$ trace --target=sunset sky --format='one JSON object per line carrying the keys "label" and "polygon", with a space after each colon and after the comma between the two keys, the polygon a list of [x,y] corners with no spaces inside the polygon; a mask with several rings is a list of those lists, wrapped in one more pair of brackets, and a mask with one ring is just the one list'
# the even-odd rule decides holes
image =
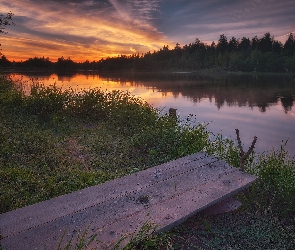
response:
{"label": "sunset sky", "polygon": [[160,49],[166,44],[172,49],[178,41],[181,46],[194,42],[197,37],[202,41],[209,44],[213,41],[217,42],[221,34],[225,34],[229,40],[233,36],[237,38],[247,37],[252,38],[256,35],[260,38],[267,32],[284,43],[289,32],[295,33],[295,0],[157,0],[35,0],[20,0],[6,1],[0,0],[0,14],[6,15],[10,10],[14,15],[13,19],[15,26],[6,27],[7,34],[1,34],[0,41],[3,54],[10,60],[20,61],[33,57],[48,57],[52,61],[56,61],[60,56],[69,57],[74,61],[97,60],[122,54],[143,53]]}

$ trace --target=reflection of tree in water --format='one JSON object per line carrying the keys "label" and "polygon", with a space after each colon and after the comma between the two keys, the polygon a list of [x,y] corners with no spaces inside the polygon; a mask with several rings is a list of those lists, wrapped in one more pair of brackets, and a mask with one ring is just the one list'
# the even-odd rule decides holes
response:
{"label": "reflection of tree in water", "polygon": [[[167,92],[172,92],[173,96],[177,97],[180,93],[183,96],[190,98],[193,102],[198,103],[204,98],[208,98],[211,103],[214,98],[217,109],[221,109],[224,105],[231,106],[247,106],[251,108],[258,107],[261,112],[266,112],[267,108],[274,105],[278,104],[280,98],[278,98],[278,93],[281,93],[280,89],[273,86],[266,87],[248,86],[247,88],[237,85],[232,86],[224,85],[191,85],[193,84],[188,85],[184,84],[178,85],[163,86],[163,83],[158,87],[161,92],[169,93]],[[291,101],[290,97],[282,97],[287,99],[281,100],[284,110],[290,111],[293,105],[293,98]],[[295,89],[293,92],[295,93]]]}
{"label": "reflection of tree in water", "polygon": [[203,78],[185,80],[178,79],[152,81],[143,81],[142,84],[150,87],[152,86],[157,88],[161,92],[167,93],[171,92],[175,98],[181,95],[190,99],[195,103],[199,103],[202,99],[207,98],[211,101],[214,97],[217,109],[221,109],[224,105],[231,106],[247,106],[251,108],[258,107],[261,112],[266,112],[267,108],[271,106],[277,105],[280,101],[286,113],[289,112],[294,104],[295,86],[293,82],[288,82],[284,76],[278,76],[265,77],[267,76],[254,77],[247,75],[248,76],[238,77],[224,78],[220,80]]}
{"label": "reflection of tree in water", "polygon": [[[179,74],[153,74],[149,73],[141,74],[130,74],[122,75],[122,73],[112,74],[103,73],[96,76],[102,80],[113,81],[118,82],[124,85],[129,82],[131,86],[137,86],[142,85],[154,91],[162,92],[163,97],[167,96],[168,91],[176,98],[182,96],[186,97],[195,103],[201,102],[203,98],[208,98],[211,103],[214,98],[217,109],[221,109],[224,105],[231,106],[247,106],[251,108],[258,107],[261,112],[266,112],[267,108],[271,106],[276,105],[280,102],[284,109],[285,113],[290,112],[294,104],[295,92],[294,76],[290,76],[274,75],[270,76],[264,75],[241,75],[243,76],[221,74],[217,77],[213,77],[209,75]],[[58,80],[70,79],[76,75],[73,73],[63,72],[58,74]],[[43,77],[47,77],[45,73]],[[89,72],[89,76],[92,76]]]}
{"label": "reflection of tree in water", "polygon": [[287,113],[291,111],[292,107],[294,104],[294,96],[290,95],[288,95],[280,97],[280,99],[281,103],[284,108],[285,113]]}
{"label": "reflection of tree in water", "polygon": [[261,112],[266,112],[266,108],[275,104],[278,103],[278,99],[276,95],[273,93],[266,93],[266,91],[259,91],[255,99],[256,106],[258,107]]}

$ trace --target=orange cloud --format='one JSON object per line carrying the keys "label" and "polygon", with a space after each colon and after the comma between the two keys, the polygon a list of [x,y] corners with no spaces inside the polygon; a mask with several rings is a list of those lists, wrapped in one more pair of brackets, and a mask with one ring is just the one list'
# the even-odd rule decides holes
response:
{"label": "orange cloud", "polygon": [[[154,27],[148,18],[143,18],[140,16],[132,16],[132,6],[119,4],[114,0],[107,4],[99,4],[92,1],[84,1],[81,3],[58,1],[43,1],[15,0],[9,4],[0,3],[0,8],[3,13],[13,11],[15,26],[10,26],[8,30],[8,35],[2,37],[2,46],[3,52],[9,60],[25,60],[30,57],[39,56],[49,57],[53,61],[62,56],[71,58],[76,61],[93,60],[98,60],[104,57],[125,54],[131,54],[129,51],[143,53],[149,51],[157,50],[170,42],[166,40],[165,36]],[[150,1],[144,1],[148,9]]]}

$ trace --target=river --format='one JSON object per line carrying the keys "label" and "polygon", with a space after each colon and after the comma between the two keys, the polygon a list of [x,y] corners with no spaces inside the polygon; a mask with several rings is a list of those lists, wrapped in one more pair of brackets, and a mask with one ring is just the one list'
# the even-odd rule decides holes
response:
{"label": "river", "polygon": [[245,148],[249,148],[254,136],[258,137],[256,151],[260,152],[269,151],[273,148],[278,149],[287,141],[286,148],[293,157],[295,153],[295,77],[288,75],[243,75],[224,73],[214,77],[209,74],[201,75],[186,72],[155,74],[148,73],[142,74],[118,74],[96,73],[54,74],[32,73],[11,73],[12,78],[20,80],[28,85],[31,81],[43,83],[49,85],[55,84],[60,87],[65,88],[70,87],[77,90],[98,87],[104,90],[120,90],[129,91],[134,95],[140,97],[164,113],[171,107],[177,109],[177,114],[182,120],[191,113],[196,122],[209,123],[207,128],[215,134],[221,133],[223,137],[236,139],[235,132],[236,127],[240,130],[240,135]]}

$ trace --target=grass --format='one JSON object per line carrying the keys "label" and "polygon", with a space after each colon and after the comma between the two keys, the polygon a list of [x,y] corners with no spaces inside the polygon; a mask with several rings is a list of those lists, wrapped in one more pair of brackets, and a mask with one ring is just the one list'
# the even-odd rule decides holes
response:
{"label": "grass", "polygon": [[[97,89],[93,89],[76,92],[70,89],[62,90],[54,86],[46,87],[39,84],[33,84],[30,95],[23,93],[21,84],[13,82],[6,78],[0,78],[0,214],[5,212],[116,178],[202,150],[226,160],[231,165],[238,166],[240,158],[237,146],[233,140],[225,139],[220,135],[214,136],[206,128],[206,124],[191,125],[192,116],[181,122],[167,115],[159,116],[159,112],[144,101],[125,92],[118,91],[108,92]],[[140,233],[132,239],[127,249],[246,249],[279,249],[291,249],[295,247],[295,201],[295,177],[294,162],[283,147],[278,151],[274,151],[260,155],[253,152],[246,164],[246,171],[258,175],[260,179],[246,191],[238,195],[239,200],[243,202],[243,208],[235,212],[224,215],[210,216],[198,215],[166,234],[153,235],[153,228],[148,223]],[[81,234],[81,249],[85,246],[85,235]]]}
{"label": "grass", "polygon": [[269,215],[251,212],[239,211],[220,215],[198,215],[176,228],[170,233],[173,234],[172,241],[175,249],[198,249],[221,249],[255,249],[294,249],[294,225],[284,225],[278,220]]}

